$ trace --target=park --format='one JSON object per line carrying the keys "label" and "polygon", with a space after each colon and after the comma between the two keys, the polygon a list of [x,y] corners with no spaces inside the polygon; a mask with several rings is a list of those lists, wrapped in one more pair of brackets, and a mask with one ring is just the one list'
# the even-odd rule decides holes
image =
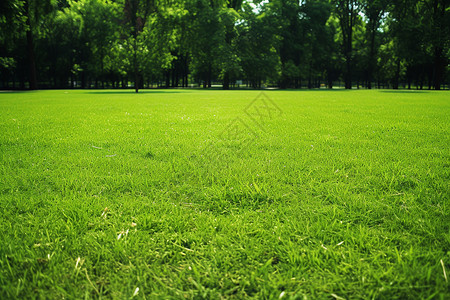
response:
{"label": "park", "polygon": [[0,6],[0,299],[448,299],[450,295],[450,95],[448,3],[440,0],[410,1],[271,0],[267,1],[184,0],[174,1],[124,0],[4,0]]}

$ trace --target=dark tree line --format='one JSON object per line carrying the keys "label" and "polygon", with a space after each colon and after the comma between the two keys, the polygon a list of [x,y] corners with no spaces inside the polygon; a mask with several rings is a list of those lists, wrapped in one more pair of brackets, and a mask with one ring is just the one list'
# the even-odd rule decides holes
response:
{"label": "dark tree line", "polygon": [[251,87],[274,86],[282,88],[317,88],[323,86],[330,88],[342,81],[345,88],[419,88],[440,89],[449,85],[449,63],[450,9],[447,0],[272,0],[266,1],[214,0],[4,0],[0,2],[0,88],[7,89],[68,88],[123,88],[132,87],[136,90],[147,87],[187,87],[193,85],[208,87],[219,83],[225,90],[241,84]]}

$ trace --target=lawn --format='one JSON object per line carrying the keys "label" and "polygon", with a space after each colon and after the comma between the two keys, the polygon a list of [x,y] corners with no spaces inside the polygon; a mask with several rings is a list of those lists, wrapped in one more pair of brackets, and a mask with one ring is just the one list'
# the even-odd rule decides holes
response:
{"label": "lawn", "polygon": [[56,91],[0,92],[0,298],[170,298],[341,299],[450,298],[450,96],[449,92],[407,91],[261,91],[151,90],[136,94],[129,90],[54,90]]}

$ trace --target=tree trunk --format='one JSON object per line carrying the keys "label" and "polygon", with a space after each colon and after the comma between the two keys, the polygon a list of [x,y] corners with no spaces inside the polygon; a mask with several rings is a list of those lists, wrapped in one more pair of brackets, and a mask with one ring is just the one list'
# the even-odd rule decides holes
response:
{"label": "tree trunk", "polygon": [[139,89],[139,78],[137,60],[137,32],[134,37],[133,55],[134,55],[133,59],[134,63],[134,70],[135,92],[138,93]]}
{"label": "tree trunk", "polygon": [[434,85],[434,89],[436,90],[440,90],[441,88],[441,84],[443,76],[443,65],[442,52],[442,48],[436,47],[434,53],[434,64],[433,69]]}
{"label": "tree trunk", "polygon": [[397,60],[396,72],[394,78],[393,85],[393,89],[398,89],[399,85],[400,69],[400,59]]}
{"label": "tree trunk", "polygon": [[85,72],[84,69],[81,73],[81,88],[84,89],[86,88],[86,79]]}
{"label": "tree trunk", "polygon": [[35,56],[33,39],[32,28],[30,20],[30,13],[29,2],[28,0],[24,2],[24,6],[27,16],[26,22],[27,28],[26,34],[27,44],[27,50],[29,62],[29,85],[30,83],[29,89],[33,90],[38,88],[37,73]]}
{"label": "tree trunk", "polygon": [[230,88],[230,84],[229,73],[227,70],[224,75],[223,85],[223,89],[226,90],[228,90]]}
{"label": "tree trunk", "polygon": [[166,73],[165,88],[169,88],[170,86],[170,70],[167,70]]}
{"label": "tree trunk", "polygon": [[344,75],[345,87],[347,89],[352,89],[352,47],[353,29],[354,23],[356,19],[357,14],[355,10],[354,3],[351,1],[345,1],[340,5],[342,5],[341,9],[340,22],[343,35],[343,43],[344,55],[346,62],[346,70]]}
{"label": "tree trunk", "polygon": [[351,53],[349,53],[349,55],[346,60],[346,72],[344,80],[345,80],[345,89],[351,89],[352,87],[352,66],[351,57]]}
{"label": "tree trunk", "polygon": [[104,59],[103,49],[102,47],[101,56],[101,79],[100,77],[101,81],[101,85],[104,90],[105,86],[105,82],[104,78],[105,80],[104,71],[104,61],[103,63]]}
{"label": "tree trunk", "polygon": [[210,64],[208,71],[208,88],[211,88],[212,86],[212,67]]}
{"label": "tree trunk", "polygon": [[443,29],[446,23],[445,20],[445,13],[447,9],[448,3],[447,1],[434,0],[433,7],[434,16],[435,31],[438,35],[436,40],[435,38],[434,53],[433,78],[433,83],[435,90],[440,90],[445,68],[445,61],[443,58],[443,44],[448,38],[444,37],[442,32],[449,32]]}
{"label": "tree trunk", "polygon": [[370,43],[368,63],[367,70],[367,88],[370,89],[372,88],[372,82],[375,63],[375,50],[376,52],[375,45],[375,38],[377,31],[379,23],[379,19],[381,14],[381,11],[376,11],[378,12],[372,14],[372,20],[370,20],[371,25],[370,32]]}

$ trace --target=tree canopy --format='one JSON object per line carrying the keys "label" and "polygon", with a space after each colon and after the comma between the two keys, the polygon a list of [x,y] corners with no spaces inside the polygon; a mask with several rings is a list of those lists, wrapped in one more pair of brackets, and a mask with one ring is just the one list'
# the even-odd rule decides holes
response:
{"label": "tree canopy", "polygon": [[243,84],[255,88],[266,86],[285,88],[315,88],[323,86],[330,88],[342,82],[345,88],[374,87],[440,89],[449,85],[450,37],[450,9],[446,0],[294,0],[180,0],[176,1],[156,0],[3,0],[0,5],[0,88],[7,89],[68,88],[127,88],[166,87],[211,86],[216,83],[226,89]]}

